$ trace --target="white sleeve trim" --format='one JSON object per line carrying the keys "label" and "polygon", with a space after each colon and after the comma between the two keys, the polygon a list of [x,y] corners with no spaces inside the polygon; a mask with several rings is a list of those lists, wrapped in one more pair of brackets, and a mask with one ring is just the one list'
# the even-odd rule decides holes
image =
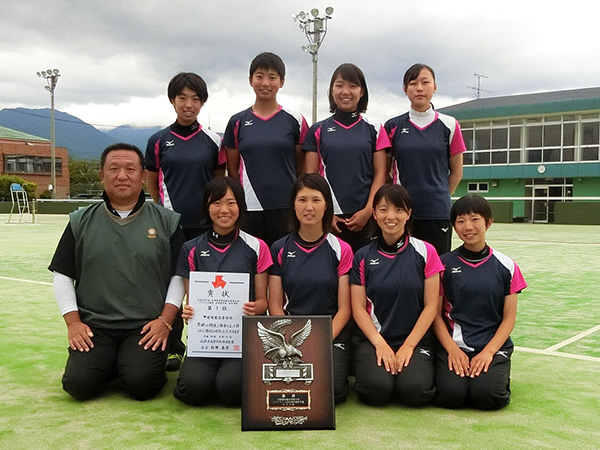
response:
{"label": "white sleeve trim", "polygon": [[185,286],[182,277],[174,275],[171,279],[169,285],[167,292],[166,297],[165,303],[168,303],[180,308],[182,304],[183,298],[185,294]]}
{"label": "white sleeve trim", "polygon": [[53,271],[53,283],[56,301],[58,305],[61,315],[63,316],[69,312],[78,311],[76,294],[73,279],[65,275],[55,271]]}

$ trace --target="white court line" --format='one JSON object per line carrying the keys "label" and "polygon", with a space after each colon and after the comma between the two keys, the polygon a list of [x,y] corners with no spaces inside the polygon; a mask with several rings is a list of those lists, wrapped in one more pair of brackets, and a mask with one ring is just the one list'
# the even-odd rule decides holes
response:
{"label": "white court line", "polygon": [[515,350],[528,353],[540,354],[550,356],[562,357],[566,358],[582,360],[589,361],[593,361],[600,362],[600,357],[573,354],[560,352],[537,349],[522,347],[515,346]]}
{"label": "white court line", "polygon": [[45,285],[52,286],[53,284],[54,283],[48,282],[37,281],[24,279],[14,278],[10,277],[0,276],[0,279],[3,279],[11,281],[25,282],[28,283]]}
{"label": "white court line", "polygon": [[600,329],[600,325],[598,325],[581,333],[566,340],[552,346],[545,350],[549,352],[552,352],[587,336],[594,333]]}
{"label": "white court line", "polygon": [[[600,362],[600,357],[596,357],[590,356],[573,354],[553,351],[559,348],[575,341],[595,332],[595,331],[600,330],[600,325],[599,325],[569,339],[544,350],[515,346],[515,350],[527,353],[531,353],[574,359],[589,361],[595,361]],[[10,277],[0,276],[0,279],[15,281],[52,286],[53,284],[49,282],[36,281],[32,280],[14,278]]]}
{"label": "white court line", "polygon": [[555,246],[559,245],[567,246],[576,245],[595,246],[600,245],[600,243],[592,242],[588,243],[584,242],[575,242],[553,241],[526,240],[517,240],[497,238],[490,238],[490,242],[496,241],[499,242],[520,243],[531,244],[551,244]]}

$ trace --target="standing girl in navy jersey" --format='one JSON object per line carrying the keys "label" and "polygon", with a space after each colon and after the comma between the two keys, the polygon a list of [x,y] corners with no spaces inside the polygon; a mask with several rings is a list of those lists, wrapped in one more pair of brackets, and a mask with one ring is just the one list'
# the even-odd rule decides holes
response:
{"label": "standing girl in navy jersey", "polygon": [[510,335],[515,323],[517,307],[517,294],[527,286],[518,266],[513,260],[488,246],[485,240],[485,233],[492,223],[492,212],[488,202],[479,195],[467,195],[459,199],[451,208],[451,220],[458,236],[464,244],[441,258],[445,268],[442,277],[443,306],[435,320],[434,327],[442,348],[438,349],[436,379],[437,393],[436,402],[442,407],[457,408],[469,404],[478,409],[490,410],[504,408],[510,402],[510,358],[514,347]]}
{"label": "standing girl in navy jersey", "polygon": [[306,172],[319,173],[325,177],[330,184],[334,206],[333,231],[350,244],[354,251],[366,244],[371,233],[369,222],[372,212],[372,201],[376,190],[385,183],[386,171],[386,151],[390,146],[389,138],[379,122],[367,119],[362,113],[366,112],[368,101],[368,91],[364,74],[356,65],[347,63],[339,66],[332,75],[329,90],[330,117],[313,125],[309,131],[304,144]]}
{"label": "standing girl in navy jersey", "polygon": [[348,376],[351,362],[350,345],[350,331],[347,327],[351,314],[349,276],[353,255],[350,246],[340,239],[330,234],[333,215],[333,207],[330,189],[325,179],[317,174],[306,174],[299,177],[293,186],[290,209],[291,222],[295,231],[272,244],[271,252],[274,263],[269,272],[269,314],[274,315],[332,315],[332,322],[335,399],[337,403],[345,400],[348,388]]}
{"label": "standing girl in navy jersey", "polygon": [[452,231],[449,216],[451,203],[450,198],[462,178],[463,166],[462,154],[466,149],[458,122],[452,117],[439,113],[432,108],[431,100],[437,88],[433,69],[423,64],[415,64],[408,69],[404,76],[404,91],[411,104],[410,111],[400,116],[388,120],[385,124],[385,129],[389,135],[392,147],[392,170],[394,183],[404,185],[412,198],[414,223],[413,235],[432,244],[440,255],[450,251]]}
{"label": "standing girl in navy jersey", "polygon": [[[225,169],[226,155],[220,136],[199,124],[197,118],[208,97],[207,85],[201,77],[194,73],[179,73],[171,79],[167,88],[168,97],[175,110],[177,118],[174,123],[151,136],[147,144],[145,159],[147,172],[147,187],[154,201],[181,214],[181,225],[187,241],[208,230],[208,218],[203,215],[202,195],[207,184],[214,176],[223,176]],[[179,313],[169,338],[169,353],[166,365],[166,370],[178,370],[183,359],[185,347],[181,339],[184,324]]]}
{"label": "standing girl in navy jersey", "polygon": [[355,387],[359,400],[372,405],[380,405],[391,399],[412,406],[422,406],[432,401],[435,393],[434,382],[434,348],[429,330],[438,310],[439,298],[439,273],[444,269],[435,250],[429,243],[414,238],[409,234],[412,211],[409,194],[402,186],[387,184],[378,190],[373,201],[373,215],[379,228],[379,238],[361,249],[355,255],[350,279],[353,316],[362,334],[356,337],[354,358],[356,382]]}
{"label": "standing girl in navy jersey", "polygon": [[[176,273],[184,279],[187,294],[189,290],[189,272],[197,271],[250,273],[249,301],[243,305],[245,315],[257,315],[264,314],[267,308],[267,270],[272,263],[269,250],[264,242],[240,230],[245,212],[245,203],[243,190],[238,181],[228,177],[219,177],[209,181],[204,194],[205,209],[212,222],[211,230],[190,241],[186,242],[182,248]],[[214,398],[227,405],[239,405],[241,401],[241,376],[242,362],[241,358],[208,358],[187,356],[182,364],[176,386],[174,396],[183,402],[194,405],[200,405]],[[192,319],[194,312],[191,306],[185,305],[182,317],[187,320]]]}
{"label": "standing girl in navy jersey", "polygon": [[223,140],[227,153],[227,165],[229,175],[240,180],[243,186],[248,209],[244,230],[266,241],[269,245],[286,234],[286,219],[289,193],[297,175],[304,171],[304,155],[302,151],[302,144],[308,129],[306,121],[300,113],[281,106],[277,99],[277,94],[284,85],[285,77],[285,64],[279,56],[269,52],[263,52],[254,58],[250,66],[249,81],[256,95],[253,106],[232,116],[227,125]]}

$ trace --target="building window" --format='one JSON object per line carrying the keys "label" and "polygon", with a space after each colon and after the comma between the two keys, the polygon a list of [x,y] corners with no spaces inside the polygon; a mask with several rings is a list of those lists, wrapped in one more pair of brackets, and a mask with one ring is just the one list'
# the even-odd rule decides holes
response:
{"label": "building window", "polygon": [[489,192],[489,183],[487,182],[469,182],[467,185],[467,191],[470,193],[480,193],[484,192],[485,193]]}
{"label": "building window", "polygon": [[[7,173],[30,174],[51,174],[51,158],[48,157],[17,155],[5,155],[4,160],[4,172]],[[56,173],[62,173],[62,158],[55,158],[55,167]]]}
{"label": "building window", "polygon": [[467,149],[463,157],[463,165],[491,165],[555,163],[566,162],[600,162],[600,122],[597,114],[589,115],[580,115],[566,114],[562,116],[548,116],[505,120],[474,122],[465,122],[462,129]]}

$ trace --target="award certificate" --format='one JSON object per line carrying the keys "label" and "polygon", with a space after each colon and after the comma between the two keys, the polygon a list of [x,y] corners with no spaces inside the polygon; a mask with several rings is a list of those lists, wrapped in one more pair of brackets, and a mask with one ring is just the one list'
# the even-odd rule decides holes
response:
{"label": "award certificate", "polygon": [[242,326],[243,306],[249,299],[249,273],[240,273],[190,272],[188,302],[194,309],[194,317],[188,321],[188,342],[187,357],[201,357],[242,358]]}

